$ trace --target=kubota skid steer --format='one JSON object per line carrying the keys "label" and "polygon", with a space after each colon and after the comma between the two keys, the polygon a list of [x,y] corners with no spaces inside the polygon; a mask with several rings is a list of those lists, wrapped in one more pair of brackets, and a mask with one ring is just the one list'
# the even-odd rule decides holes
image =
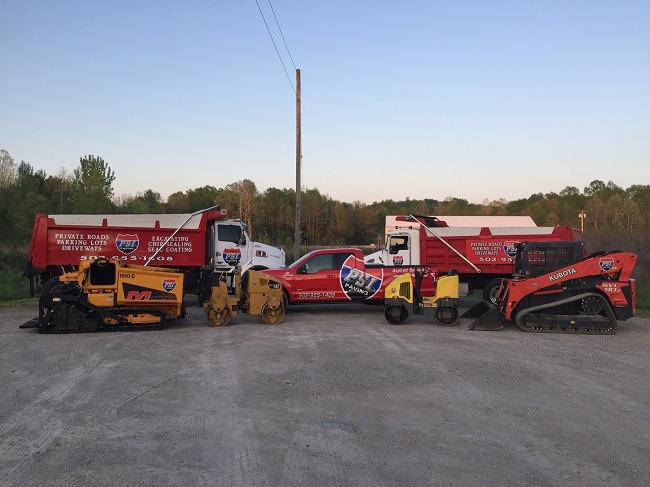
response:
{"label": "kubota skid steer", "polygon": [[504,279],[499,290],[496,307],[484,302],[479,303],[461,316],[461,318],[479,318],[469,325],[460,325],[464,329],[500,329],[503,323],[513,323],[524,331],[554,333],[615,334],[618,320],[623,321],[633,317],[635,309],[635,281],[630,277],[637,260],[637,254],[617,251],[601,252],[582,258],[577,242],[529,242],[518,244],[515,260],[515,273],[512,279]]}

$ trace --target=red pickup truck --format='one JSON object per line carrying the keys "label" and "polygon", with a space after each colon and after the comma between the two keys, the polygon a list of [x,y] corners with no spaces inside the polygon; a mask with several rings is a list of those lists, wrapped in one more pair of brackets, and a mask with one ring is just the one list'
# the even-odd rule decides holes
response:
{"label": "red pickup truck", "polygon": [[[372,265],[364,264],[363,253],[359,248],[331,248],[311,251],[288,267],[281,269],[268,269],[263,272],[279,280],[283,286],[286,304],[361,301],[383,301],[384,289],[394,278],[407,272],[413,276],[415,267]],[[434,295],[435,289],[436,267],[428,266],[429,272],[423,280],[421,286],[421,295]]]}

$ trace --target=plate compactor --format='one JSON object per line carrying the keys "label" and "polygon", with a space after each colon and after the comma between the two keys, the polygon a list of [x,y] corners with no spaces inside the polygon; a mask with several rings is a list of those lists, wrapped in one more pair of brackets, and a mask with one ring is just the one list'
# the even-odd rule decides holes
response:
{"label": "plate compactor", "polygon": [[[38,327],[39,333],[61,333],[112,330],[157,328],[163,325],[167,318],[183,318],[186,314],[183,299],[183,285],[184,275],[172,269],[125,264],[121,259],[101,259],[81,261],[78,271],[64,274],[45,283],[40,292],[38,320],[33,324],[27,323],[22,327]],[[284,316],[281,284],[268,277],[263,278],[255,271],[248,271],[242,287],[239,270],[237,279],[229,289],[212,269],[206,269],[206,284],[203,289],[206,298],[203,303],[211,325],[222,326],[240,310],[248,314],[261,315],[266,323],[276,324],[281,322]]]}

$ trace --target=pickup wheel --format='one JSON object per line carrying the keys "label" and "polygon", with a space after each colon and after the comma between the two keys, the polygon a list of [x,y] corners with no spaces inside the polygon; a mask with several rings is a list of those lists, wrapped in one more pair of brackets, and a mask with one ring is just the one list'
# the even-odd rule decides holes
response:
{"label": "pickup wheel", "polygon": [[502,278],[496,278],[498,279],[493,279],[487,282],[483,290],[483,299],[487,302],[497,306],[497,295],[501,284]]}
{"label": "pickup wheel", "polygon": [[397,325],[404,323],[408,316],[408,314],[404,306],[398,305],[389,305],[385,307],[385,318],[390,324]]}
{"label": "pickup wheel", "polygon": [[286,290],[283,290],[282,303],[284,309],[286,310],[288,307],[290,302],[289,299],[288,294]]}

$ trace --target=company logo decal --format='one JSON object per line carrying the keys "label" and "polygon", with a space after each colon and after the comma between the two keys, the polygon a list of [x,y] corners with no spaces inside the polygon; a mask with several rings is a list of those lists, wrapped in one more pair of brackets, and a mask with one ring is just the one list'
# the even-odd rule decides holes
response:
{"label": "company logo decal", "polygon": [[351,255],[343,263],[339,274],[341,286],[344,292],[349,299],[368,299],[375,295],[381,288],[383,277],[383,268],[378,268],[364,269],[364,262]]}
{"label": "company logo decal", "polygon": [[174,290],[177,284],[176,279],[174,278],[165,278],[162,282],[162,287],[165,291],[170,292]]}
{"label": "company logo decal", "polygon": [[513,241],[505,241],[503,245],[503,250],[509,257],[514,258],[516,255],[516,244],[519,242]]}
{"label": "company logo decal", "polygon": [[599,265],[602,270],[602,271],[606,272],[610,270],[614,267],[614,261],[613,257],[604,257],[599,260]]}
{"label": "company logo decal", "polygon": [[237,248],[226,248],[223,252],[223,258],[226,263],[232,266],[237,265],[241,260],[241,249]]}
{"label": "company logo decal", "polygon": [[118,234],[116,238],[116,246],[119,251],[125,254],[130,254],[138,248],[139,242],[138,236],[135,234]]}
{"label": "company logo decal", "polygon": [[162,291],[124,282],[122,285],[123,289],[122,289],[126,300],[147,301],[155,300],[162,301],[172,301],[176,300],[176,295]]}
{"label": "company logo decal", "polygon": [[393,257],[393,265],[398,266],[403,264],[403,256],[399,255],[397,255]]}

